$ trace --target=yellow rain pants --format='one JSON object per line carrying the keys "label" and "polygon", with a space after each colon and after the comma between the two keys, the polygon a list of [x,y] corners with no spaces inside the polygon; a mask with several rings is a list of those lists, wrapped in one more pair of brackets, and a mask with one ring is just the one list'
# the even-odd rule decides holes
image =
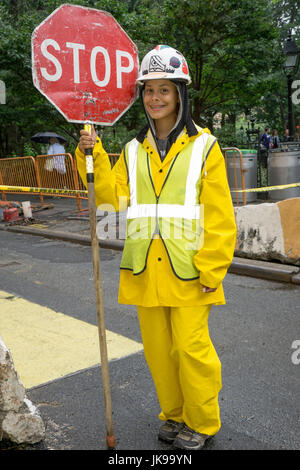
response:
{"label": "yellow rain pants", "polygon": [[159,417],[162,420],[171,419],[178,422],[183,422],[197,432],[209,435],[215,435],[221,427],[219,412],[218,394],[222,386],[221,381],[221,364],[210,338],[207,323],[211,305],[192,307],[137,307],[144,348],[144,354],[153,378],[161,410]]}

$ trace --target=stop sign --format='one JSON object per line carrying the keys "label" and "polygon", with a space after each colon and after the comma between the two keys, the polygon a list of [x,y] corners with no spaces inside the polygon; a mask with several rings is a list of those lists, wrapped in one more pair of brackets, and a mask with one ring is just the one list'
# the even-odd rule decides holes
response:
{"label": "stop sign", "polygon": [[126,33],[111,15],[104,11],[78,6],[65,4],[59,7],[38,26],[32,33],[32,71],[34,84],[37,88],[63,115],[69,122],[90,122],[103,125],[113,125],[126,111],[133,103],[137,97],[138,93],[136,82],[138,71],[138,50]]}

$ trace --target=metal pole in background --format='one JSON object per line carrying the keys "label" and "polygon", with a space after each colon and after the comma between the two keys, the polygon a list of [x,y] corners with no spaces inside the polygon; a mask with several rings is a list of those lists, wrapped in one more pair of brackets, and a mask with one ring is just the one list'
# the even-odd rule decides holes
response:
{"label": "metal pole in background", "polygon": [[289,135],[291,139],[294,137],[294,127],[293,110],[292,97],[291,99],[292,91],[292,86],[293,78],[290,74],[288,77],[287,75],[288,100],[288,121]]}

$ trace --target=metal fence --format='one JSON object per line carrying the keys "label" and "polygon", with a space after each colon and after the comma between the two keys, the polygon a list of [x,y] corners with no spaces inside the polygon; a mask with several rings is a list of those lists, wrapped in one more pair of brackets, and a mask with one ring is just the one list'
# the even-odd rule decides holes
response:
{"label": "metal fence", "polygon": [[[27,194],[36,194],[35,190],[30,192],[30,188],[43,188],[39,193],[40,200],[43,205],[44,201],[44,196],[49,194],[46,189],[69,190],[75,190],[80,192],[69,195],[67,191],[59,193],[59,197],[76,198],[78,210],[82,210],[81,199],[87,199],[86,189],[81,179],[77,169],[76,158],[74,158],[68,153],[64,154],[48,155],[39,155],[34,158],[32,156],[8,158],[0,159],[0,185],[6,186],[25,187],[29,189]],[[8,190],[1,190],[3,200],[6,200],[6,193],[22,194],[22,190],[14,189]],[[112,168],[119,158],[119,154],[108,154]]]}
{"label": "metal fence", "polygon": [[[58,197],[66,197],[76,199],[78,210],[82,210],[81,199],[87,199],[86,189],[77,170],[76,158],[74,158],[68,153],[63,154],[51,155],[39,155],[34,158],[32,156],[8,158],[0,159],[0,185],[7,186],[28,187],[28,194],[36,194],[36,191],[30,191],[30,188],[43,188],[39,193],[40,200],[43,205],[44,201],[43,196],[50,195],[48,189],[62,190]],[[234,185],[233,192],[239,189],[245,189],[244,171],[242,154],[240,150],[236,148],[231,147],[222,149],[227,169],[227,152],[232,152],[234,162],[238,160],[239,164],[234,165]],[[6,193],[20,194],[23,192],[17,189],[11,190],[1,190],[2,195],[2,199],[6,200]],[[116,163],[120,155],[118,154],[108,154],[112,168]],[[79,191],[75,194],[68,194],[67,190],[74,190]],[[246,205],[246,200],[245,193],[243,193],[243,204]],[[236,204],[239,205],[238,196],[236,192]],[[237,185],[240,180],[242,188]],[[238,177],[238,171],[241,171]]]}
{"label": "metal fence", "polygon": [[[25,157],[21,157],[0,159],[0,184],[10,186],[19,186],[40,187],[40,181],[38,175],[35,159],[31,156],[27,156]],[[2,199],[6,201],[6,191],[2,191]],[[40,197],[41,203],[43,203],[43,197],[41,194]]]}

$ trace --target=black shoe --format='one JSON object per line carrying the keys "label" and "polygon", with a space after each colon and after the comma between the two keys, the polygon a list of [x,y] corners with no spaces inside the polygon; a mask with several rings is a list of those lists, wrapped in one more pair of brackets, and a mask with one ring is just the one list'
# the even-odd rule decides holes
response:
{"label": "black shoe", "polygon": [[185,424],[183,423],[176,422],[174,421],[169,419],[163,423],[159,430],[158,437],[159,438],[165,441],[169,442],[173,442],[176,437]]}
{"label": "black shoe", "polygon": [[198,433],[190,428],[185,424],[184,426],[177,435],[173,442],[173,446],[177,448],[188,450],[199,450],[203,448],[207,440],[213,437],[208,435]]}

